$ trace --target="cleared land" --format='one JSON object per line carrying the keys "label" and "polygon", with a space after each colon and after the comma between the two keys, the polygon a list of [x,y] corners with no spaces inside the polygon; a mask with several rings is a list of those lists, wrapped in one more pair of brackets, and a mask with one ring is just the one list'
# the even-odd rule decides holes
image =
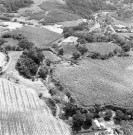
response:
{"label": "cleared land", "polygon": [[16,30],[15,30],[12,32],[10,33],[17,34],[22,34],[26,37],[27,37],[28,40],[34,42],[36,46],[41,47],[39,48],[48,47],[50,46],[48,44],[55,40],[60,38],[62,37],[61,35],[54,32],[52,32],[44,28],[39,28],[28,26],[26,26],[20,29]]}
{"label": "cleared land", "polygon": [[79,103],[85,106],[90,106],[96,104],[94,103],[102,104],[119,106],[124,107],[133,107],[133,83],[132,85],[133,77],[133,68],[129,68],[133,65],[133,58],[128,57],[130,58],[113,58],[105,61],[97,60],[86,59],[79,62],[79,65],[71,66],[65,66],[65,64],[59,64],[55,69],[54,74],[55,78],[60,80],[63,85],[64,83],[65,87],[69,88],[72,93],[77,99]]}
{"label": "cleared land", "polygon": [[69,135],[70,133],[68,127],[62,120],[58,120],[52,116],[50,110],[47,106],[43,101],[39,99],[35,91],[32,89],[27,88],[20,85],[15,84],[5,79],[0,79],[0,89],[1,87],[0,94],[0,107],[1,105],[0,112],[0,125],[1,131],[0,129],[0,134],[5,135],[54,135]]}

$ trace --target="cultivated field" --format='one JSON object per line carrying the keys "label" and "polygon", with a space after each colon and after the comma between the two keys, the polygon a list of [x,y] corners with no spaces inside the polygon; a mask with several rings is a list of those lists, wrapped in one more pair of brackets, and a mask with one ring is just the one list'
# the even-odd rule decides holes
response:
{"label": "cultivated field", "polygon": [[85,106],[90,106],[95,104],[96,103],[100,104],[113,105],[124,107],[133,107],[133,82],[132,84],[133,78],[133,58],[128,57],[130,58],[125,57],[127,58],[113,58],[105,61],[97,60],[85,59],[87,60],[80,60],[79,65],[71,66],[65,66],[65,64],[59,64],[55,69],[54,74],[55,78],[60,80],[62,84],[66,85],[64,86],[68,88],[69,88],[72,93],[77,99],[79,103]]}
{"label": "cultivated field", "polygon": [[50,110],[45,103],[45,102],[39,99],[36,93],[33,89],[30,89],[20,85],[15,84],[5,79],[0,79],[0,89],[1,87],[0,94],[0,130],[1,128],[0,133],[2,135],[70,135],[68,128],[68,127],[62,120],[58,120],[53,117],[50,111]]}
{"label": "cultivated field", "polygon": [[42,47],[50,47],[46,45],[50,43],[55,40],[60,38],[62,37],[61,35],[54,32],[52,32],[44,28],[39,28],[28,26],[26,26],[22,28],[21,29],[15,30],[12,32],[10,33],[17,34],[22,34],[26,37],[27,37],[28,40],[34,42],[36,46],[44,48]]}

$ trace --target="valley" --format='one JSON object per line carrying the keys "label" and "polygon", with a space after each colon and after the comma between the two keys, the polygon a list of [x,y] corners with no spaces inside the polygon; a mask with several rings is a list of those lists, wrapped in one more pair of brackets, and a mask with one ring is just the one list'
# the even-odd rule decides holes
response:
{"label": "valley", "polygon": [[133,14],[132,0],[114,0],[54,0],[17,0],[7,1],[0,0],[0,66],[1,70],[0,81],[0,135],[87,135],[132,135],[133,128],[132,124],[133,120],[133,86],[132,82],[133,78],[133,33],[132,12]]}

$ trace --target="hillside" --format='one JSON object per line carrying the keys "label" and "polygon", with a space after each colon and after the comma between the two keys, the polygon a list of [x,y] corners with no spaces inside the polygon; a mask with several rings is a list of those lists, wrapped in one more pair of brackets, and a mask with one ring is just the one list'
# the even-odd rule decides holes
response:
{"label": "hillside", "polygon": [[103,104],[119,106],[124,107],[133,107],[133,102],[132,100],[133,96],[133,92],[132,90],[133,86],[132,81],[133,77],[132,64],[132,58],[112,58],[114,59],[106,60],[107,61],[93,60],[88,59],[84,60],[80,60],[79,65],[71,66],[69,66],[64,64],[60,64],[55,68],[54,75],[56,79],[57,79],[70,90],[73,95],[74,96],[75,96],[79,103],[85,106],[90,106],[95,104],[95,103],[99,104]]}
{"label": "hillside", "polygon": [[38,97],[36,93],[33,89],[27,88],[23,86],[15,84],[5,79],[0,78],[0,89],[1,87],[0,94],[0,103],[1,107],[0,112],[0,127],[1,129],[0,134],[5,135],[19,135],[17,134],[26,135],[69,135],[69,131],[67,126],[60,120],[55,119],[52,115],[49,109],[45,103],[41,100]]}

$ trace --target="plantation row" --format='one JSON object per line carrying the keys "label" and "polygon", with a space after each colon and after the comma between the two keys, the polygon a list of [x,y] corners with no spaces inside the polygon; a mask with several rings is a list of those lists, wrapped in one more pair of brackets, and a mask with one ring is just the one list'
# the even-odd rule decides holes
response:
{"label": "plantation row", "polygon": [[70,134],[68,128],[63,121],[59,120],[56,120],[52,115],[50,110],[47,106],[43,101],[39,99],[37,95],[33,89],[27,89],[27,88],[23,86],[19,86],[5,79],[0,79],[0,89],[1,87],[0,94],[0,104],[1,108],[0,111],[0,135],[26,135],[45,135],[43,134],[50,135],[68,135]]}

